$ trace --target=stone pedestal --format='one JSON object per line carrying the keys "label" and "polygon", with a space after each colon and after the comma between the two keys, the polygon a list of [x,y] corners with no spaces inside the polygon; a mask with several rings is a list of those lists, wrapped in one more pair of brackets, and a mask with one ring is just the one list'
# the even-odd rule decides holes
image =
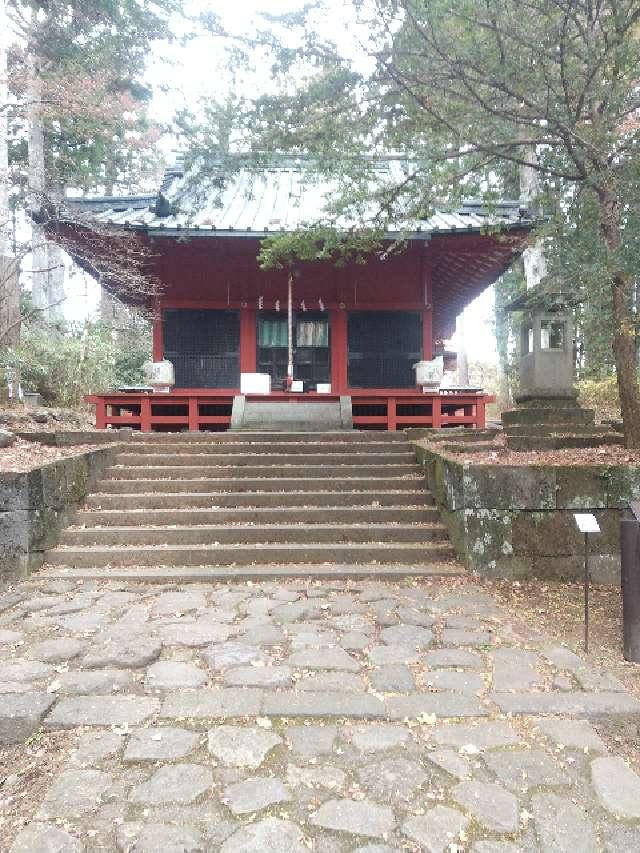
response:
{"label": "stone pedestal", "polygon": [[502,417],[503,427],[509,449],[520,451],[594,447],[604,444],[622,444],[623,439],[622,435],[611,432],[604,427],[595,424],[594,411],[582,408],[577,402],[575,396],[569,397],[531,397],[522,400],[516,408],[503,412]]}

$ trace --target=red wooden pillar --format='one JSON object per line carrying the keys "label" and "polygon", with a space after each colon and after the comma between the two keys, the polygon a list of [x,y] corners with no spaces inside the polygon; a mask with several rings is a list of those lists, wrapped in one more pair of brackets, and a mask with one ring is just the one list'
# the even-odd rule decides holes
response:
{"label": "red wooden pillar", "polygon": [[188,428],[189,432],[194,432],[198,431],[198,399],[195,397],[188,397]]}
{"label": "red wooden pillar", "polygon": [[433,357],[432,315],[432,311],[430,307],[425,307],[422,312],[422,329],[423,339],[422,344],[423,356],[423,360],[430,361]]}
{"label": "red wooden pillar", "polygon": [[141,398],[141,418],[140,420],[142,432],[151,432],[151,400],[149,396],[143,395]]}
{"label": "red wooden pillar", "polygon": [[387,427],[389,431],[396,431],[397,427],[396,412],[396,406],[397,402],[395,398],[389,398],[387,402]]}
{"label": "red wooden pillar", "polygon": [[476,417],[474,425],[475,427],[480,429],[484,429],[486,425],[486,420],[485,401],[482,399],[480,399],[476,402],[475,407]]}
{"label": "red wooden pillar", "polygon": [[159,361],[163,360],[164,354],[163,329],[163,322],[162,313],[159,302],[155,302],[152,325],[152,355],[153,361]]}
{"label": "red wooden pillar", "polygon": [[329,311],[331,342],[331,364],[332,392],[336,394],[345,394],[348,386],[347,369],[347,314],[345,309],[336,308]]}
{"label": "red wooden pillar", "polygon": [[240,310],[240,369],[241,373],[255,373],[257,361],[257,323],[256,310],[252,308],[242,307]]}
{"label": "red wooden pillar", "polygon": [[96,412],[96,429],[101,430],[106,429],[106,415],[107,405],[102,397],[95,400]]}
{"label": "red wooden pillar", "polygon": [[432,427],[435,429],[440,428],[442,423],[442,417],[441,402],[442,398],[438,395],[435,395],[432,399]]}
{"label": "red wooden pillar", "polygon": [[422,296],[424,307],[422,311],[423,341],[422,340],[423,360],[429,361],[433,359],[432,307],[432,272],[429,257],[428,243],[424,242],[422,249],[421,265],[422,287]]}

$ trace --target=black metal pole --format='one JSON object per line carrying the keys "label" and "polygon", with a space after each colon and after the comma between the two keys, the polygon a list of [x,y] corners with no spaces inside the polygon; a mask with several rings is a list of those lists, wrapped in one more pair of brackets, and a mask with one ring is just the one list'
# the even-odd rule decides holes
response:
{"label": "black metal pole", "polygon": [[586,532],[584,535],[584,649],[585,653],[588,653],[589,630],[589,579],[588,556],[588,535]]}
{"label": "black metal pole", "polygon": [[623,618],[623,644],[625,661],[640,662],[640,526],[636,520],[622,518],[620,530],[622,602]]}

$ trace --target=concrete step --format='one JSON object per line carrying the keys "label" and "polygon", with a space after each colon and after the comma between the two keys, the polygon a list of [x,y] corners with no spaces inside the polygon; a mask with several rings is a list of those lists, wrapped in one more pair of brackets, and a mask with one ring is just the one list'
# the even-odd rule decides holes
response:
{"label": "concrete step", "polygon": [[117,466],[129,467],[154,468],[193,467],[200,468],[213,466],[240,467],[248,467],[274,465],[281,467],[293,465],[316,465],[333,464],[358,466],[362,465],[407,464],[415,463],[415,455],[412,451],[375,453],[332,453],[328,446],[324,452],[304,454],[257,453],[250,449],[232,454],[205,454],[183,453],[179,454],[145,453],[132,453],[124,452],[119,454],[116,461]]}
{"label": "concrete step", "polygon": [[90,508],[125,510],[170,510],[192,508],[208,509],[215,508],[228,508],[345,507],[351,508],[376,506],[411,507],[420,507],[433,504],[433,497],[424,491],[412,489],[383,492],[385,491],[303,492],[260,492],[256,491],[238,492],[198,492],[114,494],[95,493],[87,497],[86,506]]}
{"label": "concrete step", "polygon": [[454,558],[453,548],[447,543],[418,542],[399,544],[370,543],[318,544],[269,544],[204,546],[178,545],[159,547],[154,545],[111,547],[98,546],[58,548],[46,553],[45,560],[49,565],[80,568],[186,566],[269,564],[324,564],[343,563],[347,565],[362,563],[397,563],[421,565]]}
{"label": "concrete step", "polygon": [[315,443],[319,441],[337,441],[341,443],[352,443],[381,442],[406,444],[407,436],[401,431],[364,430],[342,431],[308,432],[266,432],[262,431],[218,432],[133,433],[132,440],[135,446],[149,444],[191,443],[208,444],[245,444],[252,441],[272,442]]}
{"label": "concrete step", "polygon": [[373,492],[391,490],[414,491],[423,491],[426,487],[423,473],[418,468],[415,474],[398,477],[312,477],[303,479],[283,477],[261,478],[235,477],[200,479],[122,479],[102,480],[96,489],[103,493],[113,494],[160,493],[166,494],[187,492],[192,493],[249,492],[340,492]]}
{"label": "concrete step", "polygon": [[328,543],[332,548],[335,544],[348,543],[380,543],[391,544],[445,540],[447,531],[441,524],[389,524],[381,523],[343,524],[321,524],[291,523],[290,524],[250,525],[151,527],[132,526],[76,529],[68,529],[62,533],[60,541],[61,546],[78,547],[98,545],[107,547],[149,545],[241,545],[263,543],[283,544],[296,543]]}
{"label": "concrete step", "polygon": [[84,579],[88,580],[137,581],[152,583],[197,583],[232,580],[238,581],[300,578],[313,580],[318,579],[399,579],[413,577],[464,576],[465,570],[457,561],[437,561],[408,564],[396,563],[382,564],[376,563],[311,565],[307,564],[232,566],[194,566],[118,568],[99,569],[93,568],[65,568],[61,571],[58,567],[45,567],[39,576],[45,579],[64,578]]}
{"label": "concrete step", "polygon": [[233,454],[272,454],[280,456],[318,454],[348,455],[368,453],[382,453],[395,456],[411,453],[411,447],[406,441],[398,442],[382,441],[342,442],[338,440],[295,442],[281,442],[276,439],[272,441],[259,441],[207,443],[173,443],[169,442],[161,444],[154,442],[146,444],[136,442],[125,446],[124,452],[128,454],[144,455],[149,457],[179,455],[206,455],[215,456]]}
{"label": "concrete step", "polygon": [[[243,464],[224,466],[199,466],[197,470],[199,475],[208,478],[235,478],[240,467],[247,476],[272,478],[279,475],[289,478],[302,478],[323,476],[328,477],[371,476],[406,476],[415,474],[421,470],[415,463],[383,464],[308,464],[286,465],[280,464],[271,465]],[[115,466],[105,471],[105,479],[115,479],[136,480],[142,473],[146,479],[188,479],[192,477],[195,466],[168,466],[147,467]]]}
{"label": "concrete step", "polygon": [[74,526],[88,528],[97,528],[149,526],[155,527],[168,526],[242,524],[254,525],[291,523],[322,524],[340,523],[344,524],[363,523],[434,523],[439,519],[436,507],[370,507],[308,507],[231,509],[169,509],[151,510],[145,509],[80,511],[75,517]]}

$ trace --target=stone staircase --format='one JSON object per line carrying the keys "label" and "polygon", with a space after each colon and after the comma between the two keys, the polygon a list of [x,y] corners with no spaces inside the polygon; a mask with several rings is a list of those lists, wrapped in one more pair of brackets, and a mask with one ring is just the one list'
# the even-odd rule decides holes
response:
{"label": "stone staircase", "polygon": [[196,580],[306,576],[321,577],[404,576],[454,574],[461,571],[405,434],[380,432],[338,432],[334,433],[231,433],[139,434],[126,445],[62,537],[59,546],[46,554],[48,572],[65,576]]}

